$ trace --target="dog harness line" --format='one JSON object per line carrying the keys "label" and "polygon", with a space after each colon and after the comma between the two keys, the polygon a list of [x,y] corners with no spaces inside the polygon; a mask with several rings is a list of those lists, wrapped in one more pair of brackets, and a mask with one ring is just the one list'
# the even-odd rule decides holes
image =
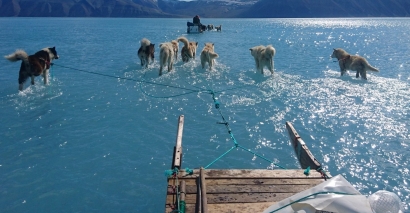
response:
{"label": "dog harness line", "polygon": [[39,59],[44,61],[46,65],[46,68],[49,69],[50,67],[50,63],[51,65],[50,61],[47,60],[42,58],[39,58]]}

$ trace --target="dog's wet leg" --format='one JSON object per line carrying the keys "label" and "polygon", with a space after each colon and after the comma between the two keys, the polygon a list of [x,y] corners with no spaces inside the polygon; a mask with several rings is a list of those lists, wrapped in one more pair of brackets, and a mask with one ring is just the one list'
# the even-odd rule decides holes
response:
{"label": "dog's wet leg", "polygon": [[172,63],[171,58],[168,64],[168,72],[170,72],[171,71],[173,66],[173,61]]}
{"label": "dog's wet leg", "polygon": [[367,70],[362,70],[360,73],[361,77],[365,80],[367,80],[367,75],[365,74],[367,74],[366,71]]}
{"label": "dog's wet leg", "polygon": [[50,70],[46,69],[43,74],[44,82],[45,85],[49,84],[48,83],[48,75],[49,71]]}
{"label": "dog's wet leg", "polygon": [[26,81],[29,76],[28,77],[27,73],[23,72],[21,72],[20,71],[18,80],[19,84],[19,90],[22,91],[23,89],[24,82]]}
{"label": "dog's wet leg", "polygon": [[341,69],[341,76],[343,76],[346,72],[346,70]]}

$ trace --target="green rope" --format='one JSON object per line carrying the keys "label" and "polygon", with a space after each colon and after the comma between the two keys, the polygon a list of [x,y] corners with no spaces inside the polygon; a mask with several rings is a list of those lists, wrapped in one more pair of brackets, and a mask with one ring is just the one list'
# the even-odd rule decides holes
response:
{"label": "green rope", "polygon": [[309,166],[305,169],[304,174],[307,176],[311,175],[310,174],[310,166]]}
{"label": "green rope", "polygon": [[326,171],[320,166],[320,167],[315,170],[320,173],[324,178],[326,180],[331,178],[328,176]]}
{"label": "green rope", "polygon": [[180,203],[179,212],[184,213],[185,213],[186,207],[186,202],[181,200]]}
{"label": "green rope", "polygon": [[340,192],[316,192],[318,193],[314,193],[310,195],[308,195],[292,202],[275,210],[270,212],[271,213],[272,213],[276,212],[293,204],[299,202],[308,198],[309,197],[314,196],[320,194],[329,194],[331,193],[341,195],[354,195],[356,194],[352,194]]}
{"label": "green rope", "polygon": [[[171,88],[186,90],[190,91],[188,92],[174,95],[170,96],[156,96],[149,94],[142,88],[142,84],[140,84],[140,88],[144,95],[154,98],[165,98],[163,99],[169,98],[182,96],[194,93],[204,92],[208,92],[208,90],[206,90],[194,85],[190,85],[198,89],[191,89],[183,87],[175,86],[147,81],[143,79],[145,76],[146,72],[145,71],[142,80],[123,77],[111,75],[104,74],[80,69],[66,66],[53,63],[50,64],[56,66],[57,66],[82,72],[113,78],[117,79],[126,80],[142,83],[150,84],[154,85],[163,86]],[[253,86],[251,85],[243,85],[245,86],[240,86],[232,88],[219,91],[215,91],[212,93],[221,93],[226,91],[239,89],[244,87]]]}
{"label": "green rope", "polygon": [[78,71],[87,73],[92,74],[108,77],[118,79],[127,80],[137,82],[144,83],[161,86],[165,86],[167,87],[179,89],[186,90],[194,92],[198,92],[198,90],[195,90],[187,88],[176,86],[169,85],[165,84],[157,83],[144,80],[141,80],[129,78],[117,76],[104,74],[95,72],[89,71],[84,70],[70,67],[56,64],[52,63],[55,66],[64,67],[62,68],[72,69]]}
{"label": "green rope", "polygon": [[272,164],[273,164],[278,167],[283,169],[287,169],[286,168],[278,164],[277,164],[270,160],[254,152],[252,152],[252,151],[245,148],[239,145],[238,147],[242,148],[242,149],[251,153],[258,157],[267,161],[271,163]]}
{"label": "green rope", "polygon": [[231,151],[235,148],[237,147],[235,146],[233,146],[233,147],[220,156],[205,167],[203,168],[206,169],[220,159]]}
{"label": "green rope", "polygon": [[[285,168],[260,155],[259,155],[254,152],[239,145],[236,139],[233,134],[228,122],[226,120],[220,108],[220,104],[217,97],[216,98],[216,93],[223,93],[221,92],[242,88],[251,86],[253,85],[246,85],[218,91],[214,91],[212,87],[213,83],[212,77],[211,80],[211,89],[206,90],[196,86],[190,85],[198,89],[191,89],[183,87],[169,85],[163,84],[147,81],[142,78],[142,80],[135,79],[117,76],[110,75],[89,71],[84,70],[70,67],[56,64],[51,62],[51,65],[53,65],[65,68],[76,70],[82,72],[113,78],[138,82],[140,83],[140,88],[144,95],[154,98],[168,98],[177,97],[194,93],[206,92],[212,95],[212,98],[214,102],[215,106],[219,113],[222,119],[222,122],[218,122],[218,124],[224,124],[234,144],[234,146],[205,167],[207,168],[226,155],[235,148],[238,147],[251,153],[258,157],[263,159],[285,170]],[[178,94],[169,96],[155,96],[148,93],[142,88],[142,83],[144,83],[178,89],[187,90],[188,92]],[[173,174],[168,171],[165,175],[169,176]],[[143,77],[145,77],[145,71]]]}
{"label": "green rope", "polygon": [[[216,122],[219,124],[224,124],[234,144],[234,146],[217,158],[205,167],[205,169],[206,169],[226,155],[233,150],[233,149],[238,147],[251,153],[258,157],[263,159],[269,162],[274,165],[279,167],[283,169],[285,169],[284,167],[279,165],[268,159],[239,145],[233,134],[228,122],[226,120],[220,108],[220,103],[218,99],[215,95],[215,93],[211,84],[211,89],[208,90],[208,93],[212,95],[212,98],[214,102],[215,107],[218,111],[222,119],[222,122]],[[213,85],[212,78],[211,80],[211,81]]]}

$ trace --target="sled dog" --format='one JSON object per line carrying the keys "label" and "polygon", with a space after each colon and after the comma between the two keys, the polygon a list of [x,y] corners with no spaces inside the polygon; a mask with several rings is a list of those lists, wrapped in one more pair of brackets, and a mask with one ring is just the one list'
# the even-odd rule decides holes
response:
{"label": "sled dog", "polygon": [[152,44],[148,39],[144,38],[140,41],[141,45],[139,49],[138,50],[138,56],[141,62],[141,66],[147,68],[149,63],[150,63],[153,61],[154,61],[155,44]]}
{"label": "sled dog", "polygon": [[55,47],[48,47],[39,51],[32,55],[28,55],[25,51],[20,49],[9,55],[5,56],[5,58],[12,62],[16,62],[17,61],[22,60],[20,68],[18,81],[19,83],[19,90],[22,91],[24,83],[31,76],[31,84],[34,85],[34,78],[37,76],[42,75],[44,79],[44,84],[48,84],[48,75],[50,67],[52,64],[52,60],[59,58]]}
{"label": "sled dog", "polygon": [[265,66],[270,70],[273,75],[274,68],[274,66],[273,57],[275,56],[276,52],[275,48],[271,45],[266,46],[260,45],[250,48],[251,54],[254,58],[256,66],[256,69],[262,73],[263,75],[263,70]]}
{"label": "sled dog", "polygon": [[210,69],[212,69],[212,67],[214,63],[214,59],[218,57],[219,57],[217,53],[214,52],[214,44],[212,43],[205,43],[205,45],[202,51],[201,52],[200,58],[201,60],[202,69],[204,69],[206,63],[208,63]]}
{"label": "sled dog", "polygon": [[341,73],[342,77],[346,72],[348,70],[356,71],[356,78],[359,78],[359,74],[363,79],[367,80],[367,71],[371,71],[378,72],[380,71],[376,68],[370,65],[364,57],[359,56],[355,55],[351,55],[344,50],[340,48],[336,48],[338,49],[332,49],[334,50],[331,56],[332,58],[336,58],[338,60]]}
{"label": "sled dog", "polygon": [[168,72],[170,72],[172,70],[175,58],[175,46],[173,42],[165,42],[167,43],[162,43],[159,45],[160,49],[160,65],[159,76],[163,75],[162,74],[162,71],[164,66],[168,66]]}
{"label": "sled dog", "polygon": [[194,41],[189,42],[185,37],[180,37],[176,40],[179,42],[182,42],[184,45],[181,50],[181,55],[183,63],[184,62],[188,62],[190,58],[195,58],[196,54],[196,50],[198,45],[198,42],[192,42]]}

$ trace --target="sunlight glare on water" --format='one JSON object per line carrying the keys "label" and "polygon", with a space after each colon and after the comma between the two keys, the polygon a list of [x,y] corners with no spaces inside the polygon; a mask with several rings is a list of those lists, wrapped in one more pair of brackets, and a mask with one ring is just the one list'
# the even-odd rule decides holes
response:
{"label": "sunlight glare on water", "polygon": [[[202,22],[225,26],[222,32],[210,31],[198,35],[186,34],[186,19],[93,19],[49,18],[46,22],[39,18],[1,18],[0,24],[4,30],[0,31],[0,39],[7,42],[0,43],[4,56],[20,48],[32,53],[47,46],[55,46],[60,56],[51,69],[51,84],[44,86],[39,76],[32,87],[27,81],[24,91],[18,92],[17,77],[20,64],[1,60],[0,86],[1,116],[0,161],[1,205],[5,212],[53,212],[58,209],[64,212],[164,212],[166,185],[164,171],[170,168],[178,118],[182,113],[185,117],[183,139],[183,167],[194,168],[207,165],[234,145],[226,127],[220,124],[223,115],[228,122],[238,143],[278,164],[290,169],[300,168],[290,143],[284,122],[290,121],[316,157],[333,176],[341,174],[363,194],[368,195],[382,189],[396,193],[402,201],[406,212],[409,212],[409,152],[410,61],[409,19],[203,19]],[[184,64],[179,56],[172,71],[159,76],[159,44],[182,36],[198,42],[197,57]],[[381,72],[368,72],[368,81],[356,78],[353,70],[340,77],[339,65],[330,56],[334,48],[343,48],[350,53],[363,56]],[[276,166],[242,150],[236,149],[214,164],[212,168],[278,169]],[[272,44],[276,50],[273,75],[266,68],[262,74],[256,70],[249,48]],[[141,67],[137,54],[140,40],[145,37],[155,44],[155,61],[146,68]],[[212,42],[219,56],[212,70],[201,68],[199,56],[205,42]],[[216,110],[212,94],[218,99],[222,115]],[[33,29],[30,35],[22,32],[29,25]],[[51,30],[35,30],[38,25]]]}

